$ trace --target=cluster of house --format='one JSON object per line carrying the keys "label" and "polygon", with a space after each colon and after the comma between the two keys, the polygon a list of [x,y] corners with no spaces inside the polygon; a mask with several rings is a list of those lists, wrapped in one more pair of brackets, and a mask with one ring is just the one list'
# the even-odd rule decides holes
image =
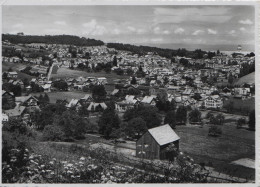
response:
{"label": "cluster of house", "polygon": [[101,111],[106,109],[107,108],[107,104],[106,106],[105,102],[94,102],[94,100],[90,94],[86,94],[83,98],[77,99],[72,99],[70,102],[66,103],[66,107],[69,108],[76,108],[74,109],[79,110],[81,106],[86,106],[88,111],[93,112]]}
{"label": "cluster of house", "polygon": [[[189,106],[192,108],[210,108],[221,109],[223,106],[223,98],[218,95],[211,95],[214,91],[218,90],[214,87],[206,87],[203,89],[196,89],[188,87],[180,88],[177,90],[172,92],[166,88],[152,87],[147,87],[147,91],[150,93],[147,95],[145,95],[147,92],[144,91],[144,87],[141,95],[145,96],[126,95],[124,99],[120,100],[115,103],[115,109],[120,112],[124,112],[129,109],[134,108],[141,104],[146,105],[155,106],[158,100],[158,94],[166,94],[166,100],[174,103],[176,107],[183,106]],[[116,89],[110,95],[115,95],[119,93],[124,91]],[[125,89],[138,89],[140,86],[130,86]],[[193,97],[196,93],[200,95],[201,98],[195,100]]]}
{"label": "cluster of house", "polygon": [[[68,84],[69,90],[75,89],[78,90],[83,90],[84,87],[89,87],[91,85],[104,85],[108,84],[107,78],[105,77],[85,77],[87,78],[81,77],[77,77],[79,78],[69,78],[65,79],[65,82]],[[58,81],[60,79],[57,79],[54,81]]]}
{"label": "cluster of house", "polygon": [[40,111],[40,109],[38,105],[38,99],[31,95],[25,96],[15,97],[13,93],[3,90],[2,93],[2,99],[4,100],[6,99],[11,106],[12,104],[16,107],[7,110],[3,110],[2,113],[2,121],[4,122],[9,120],[9,118],[13,118],[22,117],[24,121],[25,120],[29,120],[30,118],[30,114],[31,114],[37,111]]}

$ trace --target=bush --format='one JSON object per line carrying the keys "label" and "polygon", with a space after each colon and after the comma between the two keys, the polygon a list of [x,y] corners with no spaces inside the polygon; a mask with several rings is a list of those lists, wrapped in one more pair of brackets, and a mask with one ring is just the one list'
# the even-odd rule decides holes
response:
{"label": "bush", "polygon": [[209,133],[208,134],[209,136],[213,136],[216,137],[221,135],[222,133],[222,129],[219,127],[215,125],[209,128]]}
{"label": "bush", "polygon": [[44,128],[43,135],[43,140],[48,141],[59,141],[63,140],[63,138],[64,134],[62,130],[59,126],[53,125],[48,125]]}
{"label": "bush", "polygon": [[255,110],[254,110],[250,112],[249,117],[249,130],[253,130],[254,132],[255,128]]}
{"label": "bush", "polygon": [[237,123],[237,127],[238,129],[242,127],[246,122],[245,118],[242,118],[238,119]]}

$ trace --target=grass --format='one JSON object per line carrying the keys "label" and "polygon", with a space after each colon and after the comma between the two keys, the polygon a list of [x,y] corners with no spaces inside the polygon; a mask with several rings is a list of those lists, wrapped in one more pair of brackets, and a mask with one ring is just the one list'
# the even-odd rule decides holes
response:
{"label": "grass", "polygon": [[235,85],[241,85],[245,83],[251,84],[255,83],[255,72],[253,72],[240,78],[233,84]]}
{"label": "grass", "polygon": [[59,78],[64,79],[69,77],[72,78],[77,78],[81,76],[84,77],[106,77],[108,81],[108,84],[114,84],[114,80],[119,79],[125,79],[129,78],[129,76],[123,75],[118,75],[112,72],[112,73],[98,72],[89,73],[89,72],[77,70],[73,70],[65,67],[62,67],[58,69],[57,74],[53,74],[52,73],[51,78]]}
{"label": "grass", "polygon": [[35,77],[32,76],[24,73],[23,73],[18,70],[21,68],[23,68],[27,66],[26,64],[18,63],[6,62],[2,62],[2,72],[7,71],[8,71],[9,68],[12,68],[12,70],[17,72],[18,74],[18,79],[23,79],[28,78],[26,79],[30,80]]}
{"label": "grass", "polygon": [[[78,99],[82,98],[87,94],[86,92],[78,91],[69,91],[65,92],[53,92],[47,93],[49,97],[50,101],[50,103],[56,103],[57,98],[58,99],[62,99],[62,100],[66,99],[69,103],[71,100],[72,99]],[[45,93],[32,93],[32,95],[37,96],[37,97]]]}
{"label": "grass", "polygon": [[231,102],[233,102],[233,106],[235,110],[248,110],[250,111],[255,109],[255,99],[253,96],[252,98],[244,100],[233,98],[229,98],[228,100],[224,100],[224,107],[228,105]]}
{"label": "grass", "polygon": [[[208,134],[209,125],[206,125],[202,128],[197,127],[179,126],[175,129],[176,133],[180,136],[180,150],[189,155],[192,156],[197,163],[204,163],[209,166],[211,166],[211,162],[213,168],[219,172],[222,172],[228,174],[230,173],[240,178],[242,174],[244,179],[245,177],[249,178],[254,179],[254,174],[255,170],[241,166],[236,166],[229,163],[240,158],[250,158],[254,159],[255,151],[255,136],[254,132],[248,131],[244,129],[236,129],[235,125],[229,125],[225,124],[222,128],[222,133],[221,137],[209,137]],[[244,171],[248,171],[245,173]]]}

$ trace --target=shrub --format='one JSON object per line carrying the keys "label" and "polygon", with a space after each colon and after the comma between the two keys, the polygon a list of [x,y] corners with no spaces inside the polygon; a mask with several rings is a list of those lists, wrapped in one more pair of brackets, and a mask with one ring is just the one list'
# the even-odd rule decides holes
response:
{"label": "shrub", "polygon": [[220,136],[222,133],[222,129],[219,127],[215,125],[209,128],[209,130],[208,135],[211,136],[215,136],[213,137]]}
{"label": "shrub", "polygon": [[241,118],[237,120],[237,127],[238,129],[242,127],[246,122],[245,118]]}
{"label": "shrub", "polygon": [[64,134],[62,130],[59,126],[53,125],[48,125],[44,128],[43,135],[43,140],[48,141],[61,141],[63,138]]}

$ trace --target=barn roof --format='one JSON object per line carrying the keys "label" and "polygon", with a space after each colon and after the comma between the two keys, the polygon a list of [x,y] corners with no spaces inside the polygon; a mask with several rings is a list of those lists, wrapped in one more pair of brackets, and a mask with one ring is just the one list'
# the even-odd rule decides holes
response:
{"label": "barn roof", "polygon": [[158,143],[161,146],[166,144],[171,143],[180,139],[180,138],[168,124],[165,125],[153,128],[148,130],[149,132]]}

